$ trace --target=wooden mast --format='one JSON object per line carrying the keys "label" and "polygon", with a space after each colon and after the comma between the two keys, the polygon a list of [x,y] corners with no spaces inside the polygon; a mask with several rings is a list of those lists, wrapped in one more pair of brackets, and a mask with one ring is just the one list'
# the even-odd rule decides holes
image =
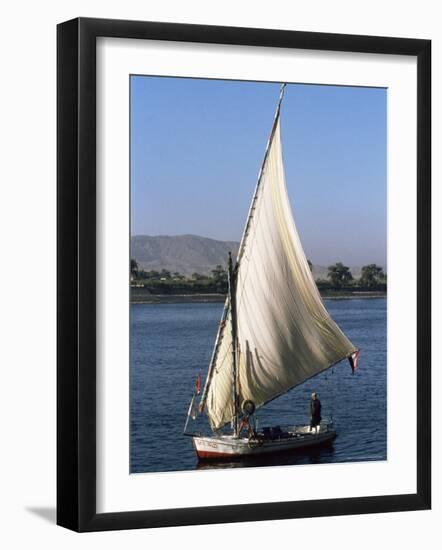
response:
{"label": "wooden mast", "polygon": [[233,265],[231,252],[229,252],[228,267],[228,287],[231,316],[232,355],[232,388],[233,410],[234,414],[233,419],[233,429],[235,438],[239,436],[238,421],[238,399],[237,376],[237,325],[236,302],[236,292]]}

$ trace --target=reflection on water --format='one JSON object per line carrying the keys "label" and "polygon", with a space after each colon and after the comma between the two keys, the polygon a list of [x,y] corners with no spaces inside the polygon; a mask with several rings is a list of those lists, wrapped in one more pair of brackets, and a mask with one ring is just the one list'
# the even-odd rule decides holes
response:
{"label": "reflection on water", "polygon": [[[361,349],[359,368],[353,376],[346,361],[310,380],[257,411],[259,426],[306,424],[309,418],[309,403],[311,392],[318,391],[323,408],[323,416],[332,415],[338,435],[332,445],[288,452],[284,455],[269,455],[231,462],[216,463],[198,462],[192,446],[191,438],[183,436],[183,429],[198,370],[204,380],[223,304],[139,304],[131,306],[131,368],[130,372],[131,402],[131,472],[145,472],[325,463],[377,460],[385,460],[387,456],[386,437],[386,299],[370,299],[326,300],[326,305],[333,317],[355,345]],[[203,416],[195,422],[190,422],[188,431],[207,432],[207,422]]]}

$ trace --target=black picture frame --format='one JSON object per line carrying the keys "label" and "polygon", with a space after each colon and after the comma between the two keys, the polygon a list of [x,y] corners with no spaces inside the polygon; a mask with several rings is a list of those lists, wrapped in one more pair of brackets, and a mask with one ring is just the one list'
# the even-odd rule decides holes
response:
{"label": "black picture frame", "polygon": [[[57,314],[58,333],[57,345],[57,524],[76,531],[92,531],[280,519],[429,509],[431,505],[431,294],[431,170],[431,40],[331,34],[307,32],[99,19],[80,18],[62,23],[57,27],[57,153],[58,209]],[[417,57],[417,408],[417,493],[411,494],[317,500],[107,513],[96,512],[96,177],[96,37],[108,37],[302,49],[403,55]]]}

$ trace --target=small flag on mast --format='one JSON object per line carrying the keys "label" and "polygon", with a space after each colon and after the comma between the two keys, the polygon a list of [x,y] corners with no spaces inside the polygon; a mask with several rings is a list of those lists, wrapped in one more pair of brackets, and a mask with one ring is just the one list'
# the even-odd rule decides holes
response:
{"label": "small flag on mast", "polygon": [[349,355],[349,361],[351,366],[352,372],[353,375],[356,369],[357,369],[359,356],[360,350],[356,350],[350,357]]}

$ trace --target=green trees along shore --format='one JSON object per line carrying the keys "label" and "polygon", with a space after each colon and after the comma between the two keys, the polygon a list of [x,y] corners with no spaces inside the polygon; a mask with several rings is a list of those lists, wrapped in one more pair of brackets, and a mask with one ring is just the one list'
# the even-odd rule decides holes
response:
{"label": "green trees along shore", "polygon": [[[130,259],[130,268],[131,288],[142,289],[147,293],[155,295],[208,294],[227,294],[227,271],[220,265],[216,266],[209,275],[197,273],[190,275],[184,275],[178,272],[172,272],[167,269],[146,271],[140,267],[135,259]],[[387,288],[387,278],[382,267],[375,264],[369,264],[362,267],[360,277],[354,278],[349,267],[340,262],[328,267],[327,277],[323,279],[316,279],[316,284],[322,295],[338,295],[368,293],[385,293]],[[308,260],[311,271],[313,268],[312,263]]]}

